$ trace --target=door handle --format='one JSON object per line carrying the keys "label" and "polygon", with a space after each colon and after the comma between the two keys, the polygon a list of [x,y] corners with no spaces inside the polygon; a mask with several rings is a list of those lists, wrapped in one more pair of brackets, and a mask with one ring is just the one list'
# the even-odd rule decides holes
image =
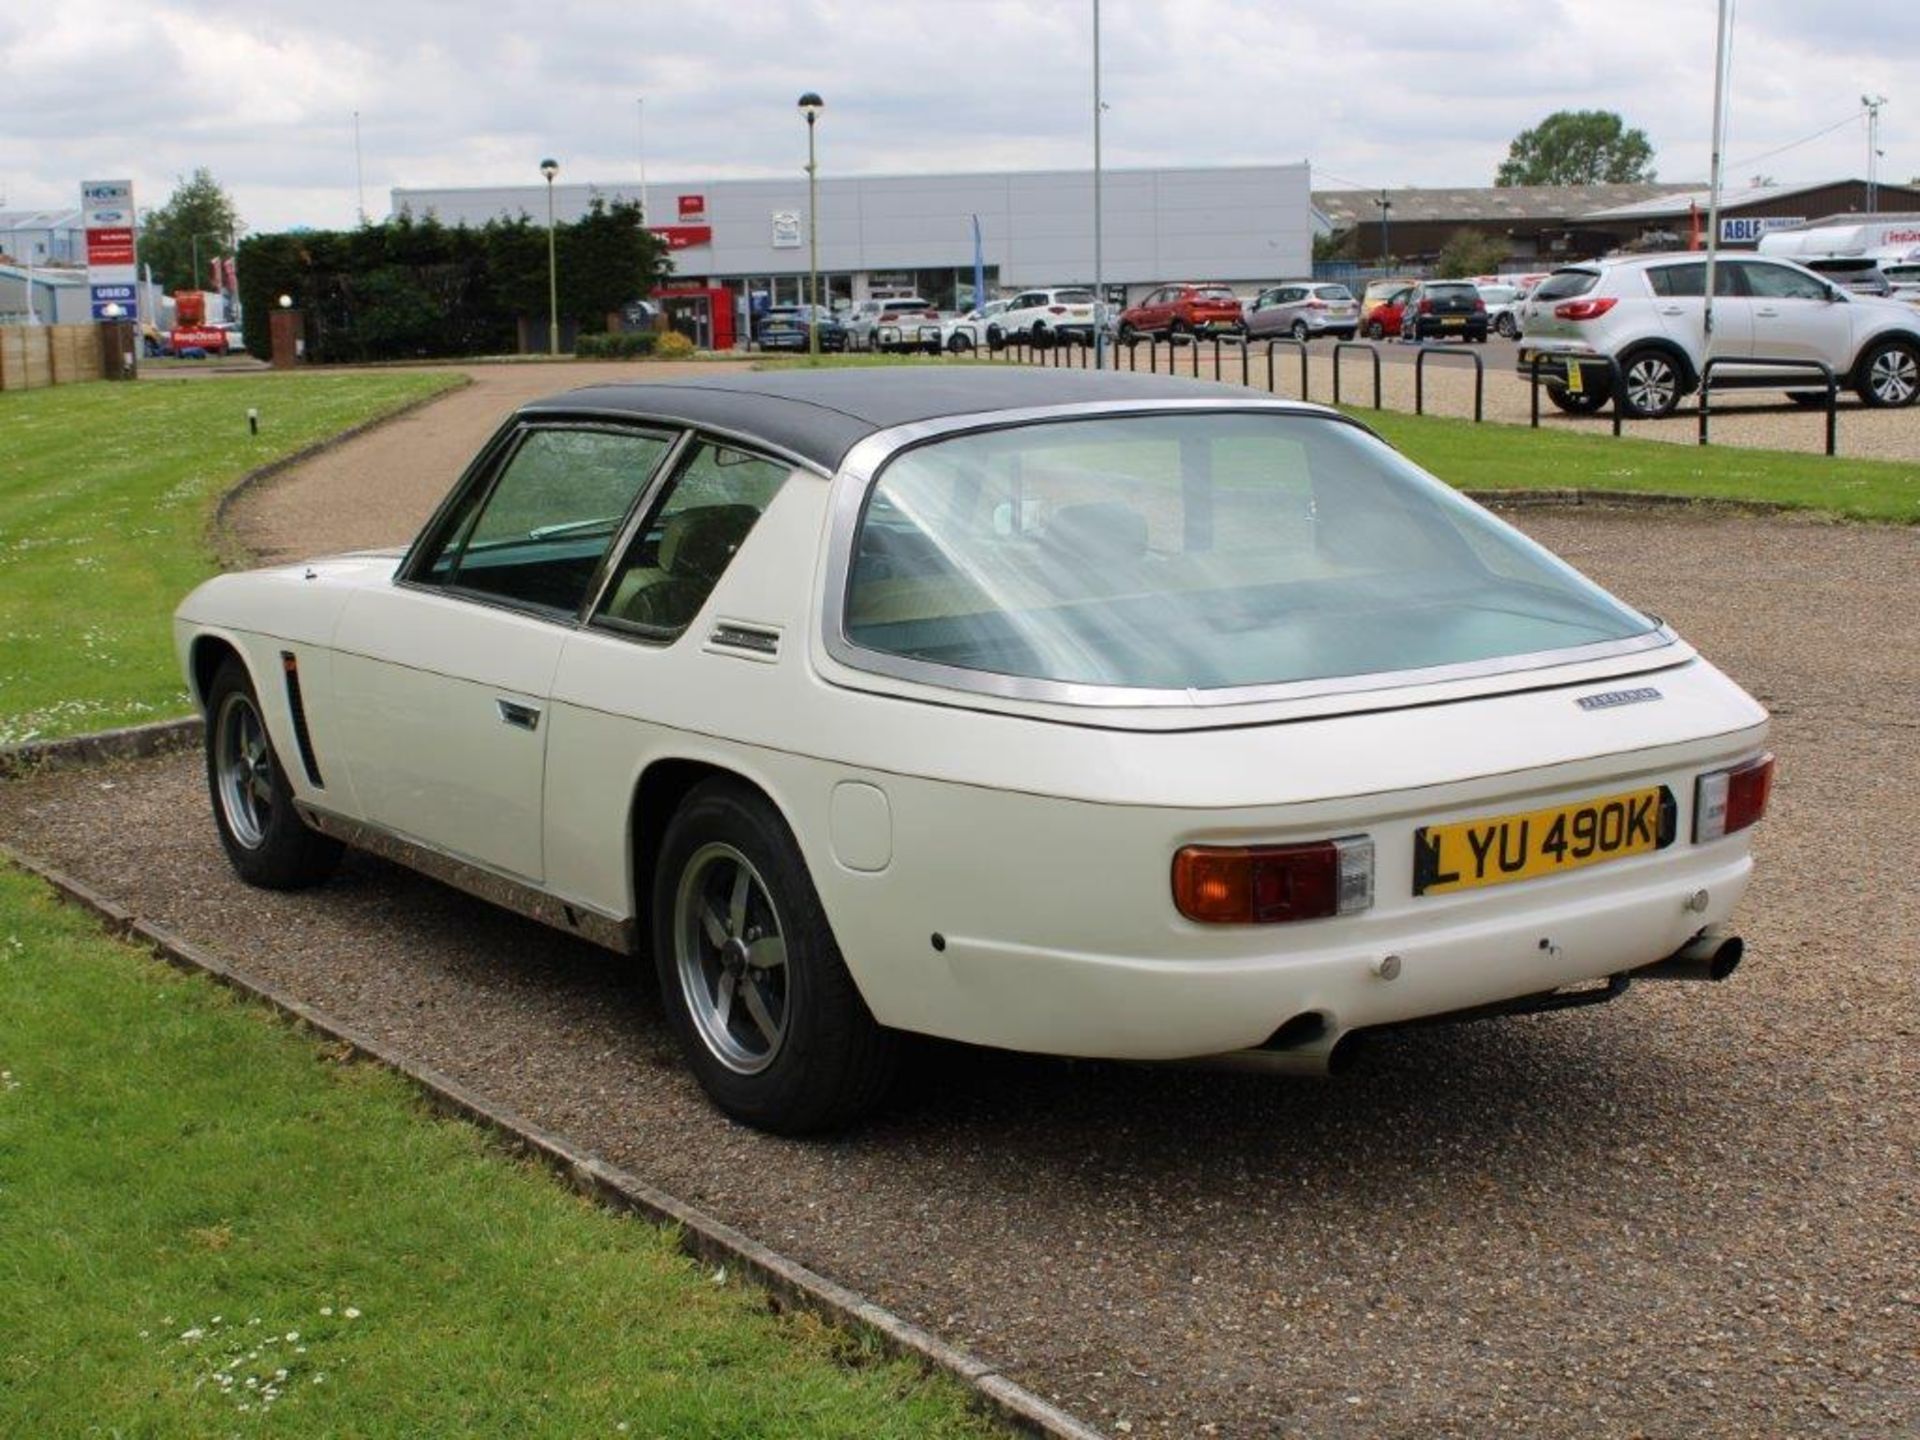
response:
{"label": "door handle", "polygon": [[1679,315],[1683,313],[1682,307],[1676,306],[1662,306],[1660,313],[1668,315]]}
{"label": "door handle", "polygon": [[500,718],[505,724],[531,732],[536,731],[541,717],[541,712],[539,708],[496,697],[496,704]]}
{"label": "door handle", "polygon": [[1777,318],[1779,313],[1777,309],[1769,308],[1759,308],[1755,313],[1759,316],[1773,318]]}

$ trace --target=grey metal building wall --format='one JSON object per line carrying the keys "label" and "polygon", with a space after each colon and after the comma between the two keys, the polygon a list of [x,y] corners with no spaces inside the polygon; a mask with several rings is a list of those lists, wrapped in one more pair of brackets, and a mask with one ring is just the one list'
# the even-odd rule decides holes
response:
{"label": "grey metal building wall", "polygon": [[[822,178],[819,197],[819,263],[823,271],[876,272],[972,265],[971,215],[980,216],[985,263],[998,266],[1001,288],[1093,279],[1092,175],[1086,171]],[[1310,273],[1312,233],[1309,166],[1291,165],[1108,171],[1103,177],[1105,279],[1136,286],[1177,279],[1257,281]],[[680,277],[796,274],[809,268],[804,236],[807,190],[802,176],[789,179],[655,182],[649,184],[650,224],[675,224],[679,195],[703,195],[713,243],[674,252]],[[392,207],[458,224],[523,212],[543,221],[548,200],[543,183],[460,189],[402,188],[391,191]],[[638,185],[575,183],[554,186],[555,214],[565,221],[583,214],[592,196],[638,200]],[[774,248],[773,217],[779,211],[801,216],[803,243],[797,248]]]}

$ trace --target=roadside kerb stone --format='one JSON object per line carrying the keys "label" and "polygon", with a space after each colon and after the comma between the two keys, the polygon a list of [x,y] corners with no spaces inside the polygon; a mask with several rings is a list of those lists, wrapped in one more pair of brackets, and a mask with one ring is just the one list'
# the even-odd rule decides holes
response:
{"label": "roadside kerb stone", "polygon": [[441,1114],[485,1128],[512,1151],[539,1160],[578,1191],[611,1208],[671,1227],[683,1252],[704,1263],[730,1266],[784,1304],[804,1309],[841,1328],[869,1335],[891,1356],[910,1358],[953,1377],[971,1392],[976,1407],[1022,1433],[1054,1440],[1105,1440],[1101,1433],[996,1371],[992,1365],[785,1256],[719,1220],[540,1127],[437,1070],[415,1062],[267,982],[230,965],[169,928],[142,920],[93,886],[2,841],[0,861],[39,878],[64,899],[92,913],[109,934],[142,945],[171,965],[216,981],[264,1005],[299,1028],[347,1047],[354,1056],[406,1077]]}

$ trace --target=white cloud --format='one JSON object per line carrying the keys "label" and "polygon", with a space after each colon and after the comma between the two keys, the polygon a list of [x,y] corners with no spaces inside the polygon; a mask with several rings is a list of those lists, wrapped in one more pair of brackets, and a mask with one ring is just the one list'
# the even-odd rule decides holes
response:
{"label": "white cloud", "polygon": [[[639,169],[636,97],[645,96],[648,171],[653,180],[791,173],[805,156],[794,100],[806,88],[827,98],[820,126],[822,168],[843,173],[1079,166],[1090,162],[1089,0],[620,0],[486,5],[335,1],[73,0],[0,20],[0,186],[11,205],[66,204],[81,178],[133,174],[142,201],[164,200],[176,177],[205,165],[255,228],[352,223],[356,204],[351,114],[360,111],[369,211],[385,214],[388,188],[530,181],[543,155],[559,157],[568,178],[620,183]],[[1488,184],[1513,135],[1559,107],[1614,109],[1650,133],[1662,179],[1704,179],[1707,167],[1714,8],[1703,1],[1613,0],[1607,4],[1358,0],[1338,8],[1275,4],[1271,0],[1103,0],[1106,161],[1114,166],[1312,160],[1328,184]],[[1865,127],[1848,123],[1818,141],[1739,165],[1855,112],[1863,91],[1889,95],[1882,128],[1883,179],[1904,180],[1920,171],[1920,96],[1901,94],[1897,62],[1920,51],[1920,7],[1747,0],[1740,6],[1729,153],[1738,180],[1757,169],[1785,181],[1865,172]]]}

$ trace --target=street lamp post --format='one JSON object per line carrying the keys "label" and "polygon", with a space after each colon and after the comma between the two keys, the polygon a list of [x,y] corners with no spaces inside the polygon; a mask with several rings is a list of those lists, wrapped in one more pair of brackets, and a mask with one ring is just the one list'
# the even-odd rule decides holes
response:
{"label": "street lamp post", "polygon": [[559,168],[557,160],[548,157],[540,162],[540,171],[546,180],[548,188],[549,310],[549,355],[555,357],[559,354],[559,337],[557,307],[557,252],[555,236],[554,183]]}
{"label": "street lamp post", "polygon": [[809,295],[809,358],[817,360],[819,353],[819,313],[817,230],[817,170],[815,140],[815,129],[818,113],[825,107],[822,99],[816,92],[808,91],[799,98],[798,105],[806,120],[808,137],[808,161],[806,167],[808,179]]}
{"label": "street lamp post", "polygon": [[1382,268],[1388,267],[1389,262],[1389,215],[1392,205],[1384,189],[1374,202],[1380,211],[1380,228],[1381,232],[1380,261]]}

